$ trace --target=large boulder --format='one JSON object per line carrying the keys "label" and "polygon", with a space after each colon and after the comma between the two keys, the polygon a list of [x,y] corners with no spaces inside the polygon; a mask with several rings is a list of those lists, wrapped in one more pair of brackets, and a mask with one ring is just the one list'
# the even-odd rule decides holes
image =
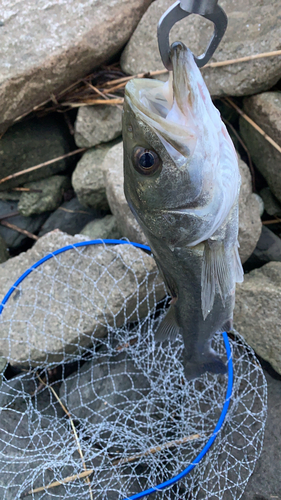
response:
{"label": "large boulder", "polygon": [[236,287],[236,303],[234,313],[234,323],[235,327],[257,354],[270,363],[277,372],[281,374],[281,319],[280,314],[281,292],[281,262],[269,262],[259,269],[256,269],[245,275],[244,282]]}
{"label": "large boulder", "polygon": [[[7,131],[0,140],[0,178],[2,179],[10,175],[48,161],[62,156],[70,152],[71,148],[75,150],[75,145],[73,140],[69,134],[65,124],[60,120],[52,116],[48,116],[41,119],[35,118],[22,123],[16,124]],[[9,189],[16,186],[29,182],[45,178],[63,171],[73,164],[74,157],[65,158],[49,165],[43,166],[30,172],[26,173],[0,184],[0,191]],[[13,192],[12,196],[17,196]],[[11,193],[8,198],[11,199]]]}
{"label": "large boulder", "polygon": [[72,0],[58,4],[56,0],[43,0],[39,3],[35,0],[26,1],[20,0],[15,4],[3,11],[0,35],[1,56],[0,69],[0,107],[1,111],[0,130],[5,130],[15,118],[32,110],[33,107],[46,100],[80,78],[85,76],[98,66],[120,51],[131,35],[142,15],[152,0],[124,0],[120,2],[113,0],[84,0],[79,2]]}
{"label": "large boulder", "polygon": [[[143,251],[127,244],[110,247],[100,245],[88,246],[82,249],[71,249],[47,261],[26,277],[8,301],[0,317],[0,356],[6,357],[11,364],[30,366],[55,363],[72,358],[75,353],[84,351],[91,347],[96,338],[106,336],[109,328],[120,326],[127,322],[147,315],[148,307],[154,307],[166,294],[165,288],[159,277],[154,259]],[[47,254],[62,247],[90,239],[81,235],[72,237],[59,231],[54,231],[39,239],[32,248],[0,265],[0,289],[3,297],[20,275],[36,262]]]}
{"label": "large boulder", "polygon": [[[280,49],[281,25],[276,22],[276,15],[280,10],[280,0],[265,0],[261,3],[254,0],[236,0],[232,2],[228,0],[220,0],[220,4],[224,9],[228,17],[228,27],[223,39],[213,57],[211,61],[223,61]],[[211,95],[249,95],[269,88],[277,82],[281,75],[281,58],[273,57],[265,58],[222,67],[203,69],[203,75]],[[143,17],[122,55],[121,63],[124,71],[130,74],[164,69],[159,53],[156,32],[159,18],[171,5],[171,0],[156,0],[151,5]],[[213,24],[198,16],[190,16],[175,25],[171,31],[170,41],[181,40],[197,55],[201,54],[205,51],[213,32]]]}
{"label": "large boulder", "polygon": [[[241,134],[248,148],[255,165],[265,178],[272,192],[280,202],[281,200],[281,171],[280,167],[281,161],[281,153],[272,145],[249,123],[242,117],[240,119],[240,128]],[[261,94],[244,99],[243,104],[243,108],[246,114],[250,116],[264,131],[270,137],[281,147],[281,92],[266,92]]]}

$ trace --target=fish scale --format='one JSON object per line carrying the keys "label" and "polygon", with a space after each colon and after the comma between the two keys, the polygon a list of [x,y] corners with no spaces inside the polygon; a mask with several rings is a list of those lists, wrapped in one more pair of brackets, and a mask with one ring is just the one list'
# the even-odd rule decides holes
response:
{"label": "fish scale", "polygon": [[132,80],[126,85],[123,120],[124,168],[124,191],[129,205],[146,236],[160,271],[172,297],[171,304],[155,335],[155,341],[171,340],[181,333],[185,347],[185,374],[187,379],[193,379],[208,371],[215,373],[226,373],[226,367],[211,348],[212,338],[216,332],[231,329],[235,299],[235,283],[243,281],[243,271],[238,251],[238,201],[240,185],[240,177],[236,152],[218,111],[214,106],[206,86],[192,54],[181,42],[172,45],[170,54],[173,70],[167,83],[150,80]]}

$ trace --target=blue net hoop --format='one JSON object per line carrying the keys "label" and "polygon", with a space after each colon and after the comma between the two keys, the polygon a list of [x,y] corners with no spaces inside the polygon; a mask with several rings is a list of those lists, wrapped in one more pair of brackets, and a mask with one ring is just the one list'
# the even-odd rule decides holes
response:
{"label": "blue net hoop", "polygon": [[[231,400],[233,385],[233,365],[231,349],[226,331],[222,333],[227,356],[228,378],[227,391],[226,391],[224,404],[221,413],[214,430],[205,446],[193,461],[180,473],[164,482],[129,497],[124,498],[123,500],[137,500],[144,497],[161,490],[163,490],[173,485],[189,474],[200,462],[210,449],[221,429],[225,420]],[[123,241],[125,240],[105,239],[103,240],[99,239],[82,242],[78,242],[71,245],[68,245],[48,254],[30,267],[19,277],[6,294],[0,305],[0,316],[5,305],[18,286],[30,273],[48,260],[58,255],[74,248],[101,244],[110,245],[117,245],[128,244],[146,251],[151,251],[149,246],[133,242]]]}

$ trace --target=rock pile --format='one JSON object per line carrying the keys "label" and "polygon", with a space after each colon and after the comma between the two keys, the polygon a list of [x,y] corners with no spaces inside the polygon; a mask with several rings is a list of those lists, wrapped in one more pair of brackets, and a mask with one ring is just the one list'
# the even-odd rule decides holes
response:
{"label": "rock pile", "polygon": [[[38,259],[64,245],[95,239],[127,238],[132,241],[145,244],[146,238],[131,212],[125,199],[123,183],[122,105],[95,105],[79,101],[77,115],[70,102],[65,113],[47,113],[62,93],[78,80],[82,81],[94,69],[107,73],[102,65],[120,60],[122,70],[129,75],[163,69],[157,46],[156,25],[161,15],[171,4],[171,0],[130,0],[99,2],[84,0],[78,3],[72,0],[58,7],[57,2],[41,0],[39,8],[34,0],[27,3],[20,0],[0,18],[0,42],[4,56],[0,62],[0,265],[0,292],[2,298],[18,277]],[[246,271],[244,283],[237,287],[235,318],[235,326],[260,357],[269,363],[281,375],[281,332],[280,315],[281,271],[281,96],[280,91],[281,57],[273,56],[226,66],[202,68],[202,73],[213,97],[237,96],[236,104],[280,147],[275,146],[250,123],[240,116],[221,99],[217,101],[237,150],[242,181],[239,202],[239,252]],[[93,316],[89,324],[86,305],[84,317],[72,315],[64,330],[60,330],[64,317],[63,302],[66,291],[62,288],[54,304],[52,324],[47,324],[43,313],[36,316],[29,330],[29,343],[23,342],[22,332],[29,319],[24,297],[20,297],[22,316],[12,331],[8,325],[13,312],[14,302],[6,309],[0,335],[0,379],[9,358],[12,367],[26,365],[31,354],[36,363],[60,361],[65,353],[73,354],[78,331],[84,335],[86,349],[95,339],[107,334],[107,325],[122,324],[122,302],[126,301],[127,313],[133,320],[136,304],[132,276],[123,274],[122,259],[131,265],[133,274],[143,283],[145,273],[150,272],[151,276],[145,284],[152,294],[152,282],[157,281],[157,301],[166,293],[160,283],[152,257],[144,253],[140,262],[138,249],[121,247],[116,250],[120,260],[106,262],[120,279],[119,296],[114,295],[110,278],[104,281],[97,307],[102,310],[105,328],[98,330]],[[281,30],[277,15],[279,0],[265,0],[258,3],[253,0],[220,0],[228,16],[230,26],[212,61],[222,61],[280,49]],[[197,54],[204,52],[213,28],[212,24],[196,16],[190,16],[173,27],[170,40],[182,40]],[[65,263],[71,285],[83,302],[83,286],[79,286],[79,272],[73,279],[70,270],[73,261],[67,255]],[[51,343],[42,347],[42,332],[53,330],[54,322],[58,330]],[[251,484],[251,491],[263,498],[281,491],[257,489]],[[66,401],[73,410],[78,396],[73,378],[72,399]],[[280,381],[268,378],[274,394]],[[29,112],[40,103],[44,104],[39,114]],[[46,280],[44,293],[52,295],[51,287]],[[94,259],[97,250],[93,247],[87,253]],[[270,421],[276,421],[270,405]],[[72,296],[73,311],[78,296]],[[105,297],[111,297],[104,312]],[[83,372],[92,368],[89,360]],[[270,443],[272,461],[277,464]],[[252,500],[251,492],[242,498]],[[65,278],[55,269],[61,282]],[[141,288],[141,298],[148,291]],[[86,85],[96,87],[88,79]]]}

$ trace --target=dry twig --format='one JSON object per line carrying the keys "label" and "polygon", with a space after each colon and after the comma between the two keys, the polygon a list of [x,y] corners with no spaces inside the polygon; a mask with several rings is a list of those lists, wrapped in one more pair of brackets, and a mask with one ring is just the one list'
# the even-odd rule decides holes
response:
{"label": "dry twig", "polygon": [[270,143],[277,151],[281,153],[281,148],[272,138],[267,135],[261,127],[260,127],[246,114],[228,97],[224,97],[224,100],[228,103],[249,123]]}
{"label": "dry twig", "polygon": [[222,119],[226,125],[230,128],[242,146],[246,153],[248,158],[249,167],[251,172],[252,182],[252,189],[254,193],[256,191],[255,184],[255,174],[253,165],[251,157],[248,149],[238,133],[231,123],[222,117]]}
{"label": "dry twig", "polygon": [[[200,434],[193,434],[195,435],[188,436],[181,439],[176,440],[165,443],[165,444],[154,447],[142,453],[137,454],[130,457],[114,460],[112,463],[113,466],[129,463],[138,459],[158,452],[167,449],[178,446],[185,443],[189,441],[195,440],[200,438]],[[75,480],[81,478],[89,478],[88,476],[94,472],[94,469],[88,469],[81,473],[76,475],[69,476],[60,481],[56,481],[45,486],[31,490],[22,496],[22,497],[46,490]],[[55,392],[53,391],[55,394],[65,412],[69,415],[68,411],[61,402]],[[38,377],[41,382],[46,385],[42,380]]]}
{"label": "dry twig", "polygon": [[0,180],[0,184],[1,184],[9,180],[13,179],[22,175],[30,172],[57,162],[61,160],[83,152],[87,150],[87,148],[81,148],[61,156],[37,165],[26,169],[15,173],[8,176]]}
{"label": "dry twig", "polygon": [[39,237],[33,234],[28,231],[21,228],[2,219],[1,221],[0,219],[0,224],[4,226],[8,227],[8,228],[23,234],[28,237],[37,241],[39,238]]}
{"label": "dry twig", "polygon": [[[90,481],[88,472],[84,458],[82,450],[76,430],[73,420],[70,413],[62,402],[55,390],[54,391],[53,387],[49,386],[50,389],[57,400],[68,417],[70,421],[77,447],[82,463],[84,469],[84,473],[88,473],[83,477],[85,477],[87,482],[89,486],[89,491],[91,500],[94,500]],[[46,381],[45,383],[37,373],[38,380],[45,386],[47,386]],[[60,482],[57,484],[61,484]]]}

